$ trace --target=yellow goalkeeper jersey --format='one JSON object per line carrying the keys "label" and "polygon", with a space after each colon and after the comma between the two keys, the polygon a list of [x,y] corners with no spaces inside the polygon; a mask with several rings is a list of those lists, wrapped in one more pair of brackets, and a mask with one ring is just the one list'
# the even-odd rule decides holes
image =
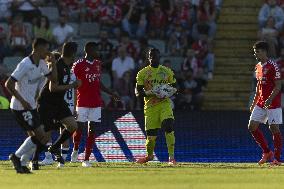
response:
{"label": "yellow goalkeeper jersey", "polygon": [[[176,82],[173,71],[171,69],[161,65],[158,66],[158,68],[154,68],[149,65],[138,72],[136,79],[137,85],[143,85],[145,90],[146,91],[151,90],[154,86],[162,84],[172,84]],[[144,109],[148,109],[148,108],[153,106],[159,104],[164,101],[168,101],[170,102],[169,98],[161,99],[158,98],[154,96],[150,96],[152,97],[146,97],[144,98],[145,106],[144,104]]]}

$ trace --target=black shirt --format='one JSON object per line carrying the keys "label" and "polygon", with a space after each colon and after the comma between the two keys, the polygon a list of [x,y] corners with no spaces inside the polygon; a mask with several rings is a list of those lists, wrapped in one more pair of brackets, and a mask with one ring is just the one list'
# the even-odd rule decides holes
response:
{"label": "black shirt", "polygon": [[[42,90],[39,97],[38,102],[40,103],[44,103],[53,104],[57,105],[65,102],[64,98],[65,94],[66,91],[62,91],[52,92],[49,90],[49,82],[51,81],[47,81]],[[63,59],[61,58],[56,62],[57,72],[57,80],[59,85],[68,85],[70,81],[70,67],[64,63]]]}

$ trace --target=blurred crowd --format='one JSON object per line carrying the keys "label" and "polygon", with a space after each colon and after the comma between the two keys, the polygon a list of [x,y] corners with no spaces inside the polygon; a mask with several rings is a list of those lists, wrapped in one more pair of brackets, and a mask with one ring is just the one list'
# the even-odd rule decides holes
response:
{"label": "blurred crowd", "polygon": [[[222,0],[0,0],[0,97],[11,98],[3,86],[6,79],[16,66],[14,57],[24,57],[30,53],[32,40],[36,37],[43,37],[51,42],[52,49],[60,50],[63,43],[72,40],[79,43],[78,58],[84,55],[81,43],[92,40],[97,42],[99,58],[103,61],[103,82],[105,82],[122,97],[122,102],[114,102],[103,95],[106,108],[111,109],[139,109],[143,107],[141,100],[137,100],[134,94],[135,77],[137,72],[147,64],[145,51],[152,46],[160,50],[162,56],[161,60],[162,64],[173,69],[178,82],[179,93],[172,100],[174,109],[200,110],[203,100],[203,91],[206,87],[207,81],[213,77],[214,65],[214,56],[212,49],[217,26],[216,22],[221,8]],[[267,17],[271,5],[266,4],[260,14],[260,23],[262,28],[259,35],[268,38],[274,46],[281,45],[281,31],[284,19],[282,8],[282,4],[276,5],[275,18],[271,15],[268,20],[261,17]],[[0,98],[0,109],[4,107],[3,103]]]}

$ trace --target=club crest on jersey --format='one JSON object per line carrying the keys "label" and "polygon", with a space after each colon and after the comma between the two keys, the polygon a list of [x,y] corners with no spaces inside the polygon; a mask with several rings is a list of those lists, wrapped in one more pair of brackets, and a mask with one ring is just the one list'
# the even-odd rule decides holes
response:
{"label": "club crest on jersey", "polygon": [[90,69],[88,66],[85,70],[85,72],[88,72]]}

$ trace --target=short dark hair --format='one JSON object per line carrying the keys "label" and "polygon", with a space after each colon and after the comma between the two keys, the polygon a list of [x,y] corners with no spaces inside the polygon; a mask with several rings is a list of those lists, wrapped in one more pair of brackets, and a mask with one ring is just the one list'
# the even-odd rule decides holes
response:
{"label": "short dark hair", "polygon": [[76,42],[67,42],[63,44],[62,53],[63,56],[66,57],[72,57],[75,53],[76,55],[78,45],[77,44]]}
{"label": "short dark hair", "polygon": [[148,54],[149,56],[151,52],[152,53],[156,51],[156,52],[160,53],[159,49],[155,48],[156,47],[151,47],[150,49],[149,47]]}
{"label": "short dark hair", "polygon": [[87,42],[85,45],[84,49],[86,53],[89,53],[91,49],[96,49],[96,48],[98,44],[96,42],[90,41],[91,42]]}
{"label": "short dark hair", "polygon": [[265,50],[267,53],[269,49],[269,46],[267,42],[265,41],[257,41],[253,46],[254,49],[258,49]]}
{"label": "short dark hair", "polygon": [[49,43],[46,39],[42,38],[38,38],[34,39],[34,40],[32,44],[32,48],[34,49],[38,47],[38,46],[42,46],[50,44]]}

